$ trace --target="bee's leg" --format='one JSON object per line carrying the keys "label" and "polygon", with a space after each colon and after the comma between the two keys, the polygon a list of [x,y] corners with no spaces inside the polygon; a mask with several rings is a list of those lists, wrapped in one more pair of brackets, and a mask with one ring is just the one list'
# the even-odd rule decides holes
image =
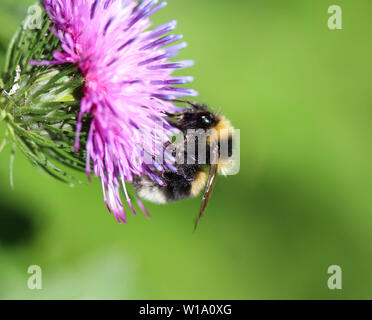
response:
{"label": "bee's leg", "polygon": [[218,165],[217,164],[213,164],[210,166],[210,170],[208,180],[205,189],[199,214],[197,219],[195,223],[194,230],[195,231],[206,209],[207,205],[209,201],[215,185],[215,182],[217,174]]}

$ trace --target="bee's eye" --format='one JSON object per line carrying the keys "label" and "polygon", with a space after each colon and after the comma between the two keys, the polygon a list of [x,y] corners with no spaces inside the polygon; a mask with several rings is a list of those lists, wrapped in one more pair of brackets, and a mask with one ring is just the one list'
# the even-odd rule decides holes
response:
{"label": "bee's eye", "polygon": [[197,122],[198,122],[198,127],[203,128],[209,128],[213,125],[214,119],[213,119],[211,114],[203,114],[201,115],[200,115]]}
{"label": "bee's eye", "polygon": [[203,115],[201,119],[202,121],[202,122],[206,124],[210,124],[211,123],[211,119],[208,117],[204,115],[204,117]]}

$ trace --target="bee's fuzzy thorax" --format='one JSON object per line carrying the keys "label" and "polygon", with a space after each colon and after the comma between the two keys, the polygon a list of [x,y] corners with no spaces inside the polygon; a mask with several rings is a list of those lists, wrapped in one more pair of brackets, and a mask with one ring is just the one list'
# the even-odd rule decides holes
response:
{"label": "bee's fuzzy thorax", "polygon": [[135,177],[134,182],[134,187],[139,197],[145,200],[155,203],[159,204],[163,204],[167,203],[167,200],[159,184],[153,182],[150,178],[146,177],[142,177],[142,178]]}
{"label": "bee's fuzzy thorax", "polygon": [[191,195],[192,197],[196,197],[201,191],[205,186],[208,176],[206,172],[204,171],[199,171],[196,176],[194,181],[192,182],[191,187]]}
{"label": "bee's fuzzy thorax", "polygon": [[[224,116],[222,115],[217,115],[217,119],[218,121],[216,125],[211,129],[214,129],[216,131],[217,135],[212,135],[212,141],[210,142],[213,142],[213,139],[218,139],[219,140],[227,138],[230,138],[232,135],[233,128],[230,121]],[[226,138],[226,132],[228,136]]]}
{"label": "bee's fuzzy thorax", "polygon": [[[233,131],[234,129],[230,121],[223,115],[217,114],[218,121],[214,129],[217,133],[217,135],[211,136],[218,140],[219,144],[220,143],[227,140],[230,149],[231,146],[231,153],[233,146]],[[229,161],[232,159],[223,159],[221,156],[218,161],[218,174],[226,176],[232,171],[234,170],[234,161]],[[215,140],[210,142],[216,142]],[[229,153],[229,157],[231,156]]]}

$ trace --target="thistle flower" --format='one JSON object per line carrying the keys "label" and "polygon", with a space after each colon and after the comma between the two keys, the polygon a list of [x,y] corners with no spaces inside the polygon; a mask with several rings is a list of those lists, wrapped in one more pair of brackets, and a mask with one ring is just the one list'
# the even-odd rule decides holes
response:
{"label": "thistle flower", "polygon": [[[182,96],[193,96],[198,94],[193,90],[172,86],[191,82],[193,77],[175,77],[171,75],[174,70],[191,66],[193,61],[171,62],[167,60],[176,56],[179,50],[186,46],[185,42],[173,44],[183,36],[168,34],[176,28],[176,21],[171,21],[152,30],[148,30],[151,25],[149,17],[167,4],[156,0],[145,0],[138,2],[130,0],[78,0],[44,0],[43,5],[52,23],[52,32],[60,39],[62,51],[54,51],[54,61],[33,61],[32,64],[51,65],[69,63],[77,64],[83,74],[85,81],[76,131],[75,150],[79,149],[79,138],[83,116],[87,114],[92,116],[86,147],[87,154],[86,171],[90,178],[91,159],[95,175],[99,176],[102,182],[104,199],[110,212],[114,213],[118,221],[126,223],[124,208],[119,195],[120,183],[122,184],[128,204],[135,213],[126,189],[125,182],[132,183],[134,175],[152,175],[151,166],[135,160],[143,159],[143,152],[149,154],[152,159],[159,153],[163,152],[164,138],[160,138],[155,131],[155,122],[164,123],[163,131],[165,138],[171,134],[172,128],[167,124],[165,114],[180,111],[171,101]],[[155,163],[151,164],[158,170],[167,163]]]}

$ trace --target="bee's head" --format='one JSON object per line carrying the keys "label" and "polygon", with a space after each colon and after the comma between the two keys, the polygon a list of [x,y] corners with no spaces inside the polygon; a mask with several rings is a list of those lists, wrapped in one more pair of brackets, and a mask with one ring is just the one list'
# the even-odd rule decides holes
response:
{"label": "bee's head", "polygon": [[177,127],[179,127],[183,131],[190,129],[201,129],[206,130],[211,129],[217,126],[221,119],[219,115],[209,111],[208,106],[194,102],[179,100],[174,101],[186,103],[190,106],[188,108],[184,109],[184,111],[177,115],[167,115],[176,120]]}
{"label": "bee's head", "polygon": [[209,129],[215,126],[218,122],[215,115],[213,113],[207,112],[203,112],[205,113],[201,113],[197,114],[197,124],[198,128],[207,129]]}
{"label": "bee's head", "polygon": [[219,121],[215,115],[207,110],[207,109],[202,108],[200,109],[190,109],[183,113],[183,117],[182,122],[186,124],[187,124],[188,129],[202,129],[207,130],[212,128],[216,126],[218,122]]}

